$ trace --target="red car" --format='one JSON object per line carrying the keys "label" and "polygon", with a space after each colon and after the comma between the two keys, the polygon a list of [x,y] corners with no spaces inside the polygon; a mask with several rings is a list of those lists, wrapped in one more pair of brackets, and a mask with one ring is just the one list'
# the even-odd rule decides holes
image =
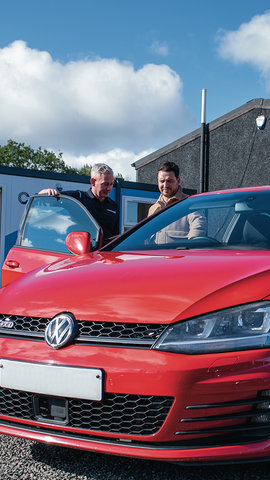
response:
{"label": "red car", "polygon": [[[0,292],[0,433],[98,452],[148,459],[188,463],[226,462],[266,459],[270,454],[270,186],[208,193],[190,197],[171,206],[145,220],[98,251],[102,231],[74,199],[34,196],[21,226],[16,245],[9,254],[3,273],[4,282],[8,284]],[[21,277],[14,280],[8,269],[16,275]]]}

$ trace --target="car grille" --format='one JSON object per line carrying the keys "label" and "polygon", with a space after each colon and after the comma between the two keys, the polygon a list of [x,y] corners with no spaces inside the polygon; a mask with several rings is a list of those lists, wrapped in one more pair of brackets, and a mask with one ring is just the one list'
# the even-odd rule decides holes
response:
{"label": "car grille", "polygon": [[[63,430],[65,427],[102,432],[136,435],[153,435],[161,428],[168,414],[174,400],[172,397],[156,396],[145,396],[126,394],[105,393],[104,398],[101,402],[87,400],[73,399],[63,399],[67,404],[67,421],[63,423]],[[0,391],[0,415],[27,421],[35,421],[59,424],[59,422],[52,417],[50,407],[50,402],[53,398],[42,395],[37,395],[26,392],[2,388]],[[39,410],[40,414],[37,418],[34,407],[38,401],[41,405]],[[59,397],[55,400],[59,402]]]}
{"label": "car grille", "polygon": [[[146,347],[150,348],[163,332],[167,325],[157,324],[125,323],[89,321],[82,321],[78,320],[78,334],[75,339],[75,343],[105,343]],[[0,335],[10,335],[20,337],[22,336],[33,339],[43,339],[46,327],[51,319],[47,318],[31,317],[11,315],[0,315]],[[12,321],[14,326],[10,327],[6,325],[10,325]]]}
{"label": "car grille", "polygon": [[[123,394],[105,394],[103,402],[97,402],[74,399],[62,400],[68,402],[68,420],[64,425],[52,419],[48,407],[51,397],[37,395],[26,392],[7,389],[0,389],[0,425],[8,425],[17,429],[24,429],[34,432],[37,428],[34,422],[38,420],[38,432],[50,435],[58,435],[92,441],[98,439],[103,442],[115,442],[120,440],[110,437],[102,437],[102,433],[145,436],[157,433],[163,425],[171,409],[174,399],[170,397],[146,396]],[[197,405],[192,405],[192,411],[197,411],[209,409],[209,415],[202,417],[198,415],[189,418],[187,422],[180,420],[180,424],[196,424],[196,427],[176,432],[175,441],[164,441],[155,443],[155,448],[204,448],[213,446],[238,445],[254,442],[262,441],[270,438],[270,415],[265,400],[260,392],[257,398],[244,401],[224,402],[219,404]],[[214,415],[210,413],[217,409],[231,408],[238,410],[238,412],[225,415]],[[137,441],[129,440],[134,446],[144,445],[150,447],[154,445],[147,440],[139,439]],[[40,400],[42,414],[37,418],[34,408],[36,399]],[[210,427],[212,422],[222,422],[226,421],[230,423],[225,426],[217,425]],[[243,408],[249,409],[244,413],[238,413]],[[199,429],[198,422],[202,422]],[[32,423],[20,423],[24,421]],[[186,407],[187,411],[191,407]],[[120,443],[125,444],[124,440]]]}

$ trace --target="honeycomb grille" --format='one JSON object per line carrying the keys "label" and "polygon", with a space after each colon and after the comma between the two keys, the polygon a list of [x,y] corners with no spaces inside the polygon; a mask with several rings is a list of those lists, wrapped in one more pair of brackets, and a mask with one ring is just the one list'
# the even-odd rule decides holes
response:
{"label": "honeycomb grille", "polygon": [[98,339],[110,339],[147,341],[151,344],[156,340],[157,340],[164,330],[166,326],[158,324],[143,324],[133,323],[127,324],[127,323],[103,322],[93,322],[79,321],[79,339],[95,338]]}
{"label": "honeycomb grille", "polygon": [[19,391],[14,391],[7,389],[0,389],[0,415],[16,416],[18,418],[26,418],[30,419],[33,417],[32,398],[32,394],[27,392]]}
{"label": "honeycomb grille", "polygon": [[[40,335],[40,336],[44,335],[45,329],[50,320],[49,318],[45,318],[31,317],[11,315],[6,315],[0,314],[0,332],[5,334],[22,333]],[[14,325],[13,327],[3,326],[6,324],[7,325],[11,323],[12,321]]]}
{"label": "honeycomb grille", "polygon": [[167,415],[174,399],[165,397],[143,396],[124,394],[107,394],[104,402],[100,405],[95,402],[85,401],[73,399],[69,402],[69,415],[70,421],[74,427],[115,433],[144,435],[151,435],[157,432],[161,427]]}
{"label": "honeycomb grille", "polygon": [[[166,326],[161,324],[120,323],[112,322],[82,321],[78,320],[78,335],[74,342],[93,343],[110,343],[117,344],[138,345],[147,347],[151,347],[153,343],[157,340],[164,330]],[[0,315],[0,335],[24,336],[28,338],[32,338],[43,339],[46,327],[51,320],[48,318],[30,317],[10,315]],[[9,326],[13,323],[12,327]]]}
{"label": "honeycomb grille", "polygon": [[[73,399],[68,399],[68,420],[67,427],[103,432],[137,435],[153,435],[161,428],[168,414],[173,402],[173,397],[143,396],[137,395],[106,393],[102,402],[98,402],[85,400]],[[33,405],[33,399],[34,395],[27,392],[5,389],[0,389],[0,415],[12,417],[22,420],[36,420]],[[48,398],[44,396],[40,396],[41,399]],[[44,416],[44,421],[46,424],[46,419]],[[53,424],[52,419],[49,424]]]}

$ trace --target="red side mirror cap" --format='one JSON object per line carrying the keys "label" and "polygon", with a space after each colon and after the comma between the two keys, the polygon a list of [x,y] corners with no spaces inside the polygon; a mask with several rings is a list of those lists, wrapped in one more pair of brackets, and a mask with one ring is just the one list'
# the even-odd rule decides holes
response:
{"label": "red side mirror cap", "polygon": [[67,247],[71,252],[76,254],[77,255],[82,255],[91,252],[92,248],[92,245],[91,236],[89,232],[72,232],[67,235],[67,236],[65,240],[65,243]]}

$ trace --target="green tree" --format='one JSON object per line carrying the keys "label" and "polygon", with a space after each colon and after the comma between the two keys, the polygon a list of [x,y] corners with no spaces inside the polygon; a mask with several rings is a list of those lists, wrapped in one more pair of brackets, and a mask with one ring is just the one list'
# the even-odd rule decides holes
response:
{"label": "green tree", "polygon": [[54,152],[39,148],[35,150],[29,146],[27,146],[23,143],[19,143],[12,140],[9,140],[7,144],[3,146],[0,145],[0,165],[21,168],[43,170],[64,173],[78,173],[77,169],[66,165],[62,157],[62,152],[57,155]]}
{"label": "green tree", "polygon": [[86,164],[81,167],[81,168],[77,170],[77,174],[78,173],[81,175],[90,176],[91,172],[91,165],[87,164]]}
{"label": "green tree", "polygon": [[[79,168],[71,167],[66,164],[62,157],[63,154],[61,152],[57,155],[53,152],[40,147],[36,150],[29,146],[27,146],[23,143],[19,143],[10,139],[5,146],[0,146],[0,165],[4,166],[48,171],[52,171],[62,173],[67,173],[84,175],[90,177],[92,165],[86,164]],[[122,173],[117,173],[116,178],[123,178]]]}

